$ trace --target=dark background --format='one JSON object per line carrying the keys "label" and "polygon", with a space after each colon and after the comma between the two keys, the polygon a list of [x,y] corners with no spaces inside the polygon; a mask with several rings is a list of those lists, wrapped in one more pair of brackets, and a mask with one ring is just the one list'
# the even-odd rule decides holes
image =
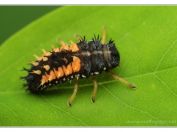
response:
{"label": "dark background", "polygon": [[0,6],[0,45],[9,37],[22,28],[26,25],[33,21],[34,20],[59,7],[57,6]]}

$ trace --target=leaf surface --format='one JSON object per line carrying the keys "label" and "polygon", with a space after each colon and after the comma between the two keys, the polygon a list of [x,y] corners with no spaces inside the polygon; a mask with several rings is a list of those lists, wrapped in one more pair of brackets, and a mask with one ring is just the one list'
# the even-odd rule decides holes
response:
{"label": "leaf surface", "polygon": [[[67,6],[56,10],[33,22],[7,40],[0,48],[0,58],[1,62],[0,69],[0,125],[13,125],[22,126],[26,125],[31,126],[39,125],[56,126],[108,126],[132,126],[146,125],[150,126],[177,125],[176,119],[177,119],[177,61],[177,7],[149,6],[112,6],[108,7],[100,6],[85,6],[81,7],[73,6],[74,7]],[[93,105],[90,98],[92,90],[92,83],[91,79],[85,80],[81,80],[80,87],[76,100],[71,108],[67,107],[66,102],[72,91],[72,84],[67,83],[56,87],[58,90],[53,92],[51,91],[42,95],[34,95],[26,92],[22,85],[24,83],[18,78],[27,74],[21,71],[22,67],[27,67],[27,63],[34,60],[33,54],[40,55],[43,48],[49,50],[51,49],[51,45],[57,46],[58,40],[63,40],[67,42],[70,40],[76,40],[73,35],[86,35],[89,40],[95,34],[100,33],[103,26],[107,28],[108,38],[115,40],[117,48],[119,49],[121,57],[120,67],[115,69],[114,72],[124,77],[131,82],[136,83],[137,89],[133,90],[126,88],[117,81],[112,79],[109,74],[103,74],[98,77],[99,88],[96,101]]]}

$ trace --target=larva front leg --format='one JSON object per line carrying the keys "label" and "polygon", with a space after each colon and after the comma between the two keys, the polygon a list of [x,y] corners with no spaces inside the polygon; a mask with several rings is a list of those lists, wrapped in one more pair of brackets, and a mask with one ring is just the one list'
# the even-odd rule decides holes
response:
{"label": "larva front leg", "polygon": [[112,77],[117,80],[119,81],[123,84],[129,88],[135,88],[137,87],[133,84],[129,82],[125,79],[117,75],[111,71],[109,71]]}
{"label": "larva front leg", "polygon": [[93,91],[91,97],[93,103],[94,103],[96,99],[96,95],[98,87],[98,84],[95,77],[93,77]]}

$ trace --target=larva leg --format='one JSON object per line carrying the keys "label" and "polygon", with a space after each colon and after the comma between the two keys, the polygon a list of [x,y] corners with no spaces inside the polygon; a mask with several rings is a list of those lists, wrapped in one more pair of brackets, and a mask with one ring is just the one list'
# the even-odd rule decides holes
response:
{"label": "larva leg", "polygon": [[91,97],[93,104],[95,102],[97,90],[98,88],[98,84],[95,78],[93,78],[93,91]]}
{"label": "larva leg", "polygon": [[133,84],[129,82],[123,78],[110,71],[111,74],[113,78],[119,81],[123,84],[127,86],[129,88],[135,88],[137,87]]}
{"label": "larva leg", "polygon": [[101,42],[102,44],[106,44],[106,31],[105,27],[103,27],[102,32],[102,37]]}
{"label": "larva leg", "polygon": [[74,85],[74,89],[72,94],[68,100],[68,105],[71,106],[72,106],[72,104],[76,96],[78,89],[78,81],[76,81]]}

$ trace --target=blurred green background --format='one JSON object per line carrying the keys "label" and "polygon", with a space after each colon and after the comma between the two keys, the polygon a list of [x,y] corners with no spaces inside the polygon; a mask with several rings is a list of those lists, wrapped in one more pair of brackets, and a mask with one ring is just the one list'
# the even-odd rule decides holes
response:
{"label": "blurred green background", "polygon": [[0,6],[0,41],[0,45],[9,37],[29,23],[45,14],[59,7],[57,6]]}

